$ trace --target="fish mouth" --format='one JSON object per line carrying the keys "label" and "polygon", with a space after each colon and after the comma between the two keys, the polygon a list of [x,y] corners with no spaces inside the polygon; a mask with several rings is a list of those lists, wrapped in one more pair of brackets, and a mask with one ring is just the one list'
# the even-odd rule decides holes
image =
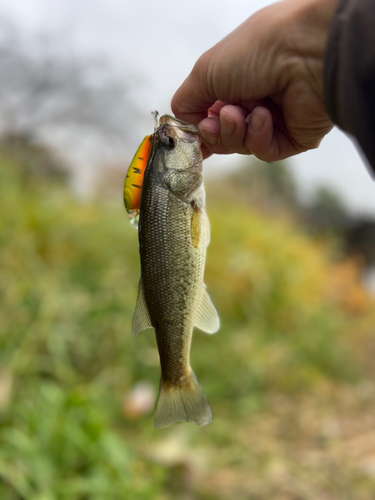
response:
{"label": "fish mouth", "polygon": [[197,136],[199,136],[198,126],[194,124],[191,124],[184,121],[178,119],[169,115],[162,115],[159,120],[159,127],[163,125],[168,125],[172,127],[176,130],[177,135],[182,139],[187,140],[187,134]]}

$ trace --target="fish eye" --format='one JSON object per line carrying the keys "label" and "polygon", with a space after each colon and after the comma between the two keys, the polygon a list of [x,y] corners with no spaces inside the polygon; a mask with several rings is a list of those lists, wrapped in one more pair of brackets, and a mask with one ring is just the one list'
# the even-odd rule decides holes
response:
{"label": "fish eye", "polygon": [[172,149],[175,147],[175,141],[173,137],[169,136],[168,136],[163,139],[163,143],[166,148],[171,150]]}

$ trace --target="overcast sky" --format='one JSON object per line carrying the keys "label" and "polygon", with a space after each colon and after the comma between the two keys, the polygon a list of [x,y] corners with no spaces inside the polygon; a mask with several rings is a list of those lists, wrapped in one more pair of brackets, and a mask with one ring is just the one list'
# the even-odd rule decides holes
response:
{"label": "overcast sky", "polygon": [[[199,56],[254,12],[272,2],[264,0],[234,0],[223,2],[212,0],[192,0],[180,2],[166,0],[159,2],[148,0],[0,0],[0,15],[22,29],[24,37],[50,35],[57,40],[62,49],[73,55],[86,55],[108,58],[118,74],[126,81],[133,80],[132,99],[147,118],[149,111],[156,109],[163,114],[170,112],[170,100],[174,92],[189,72]],[[375,214],[375,184],[370,177],[363,162],[351,141],[336,128],[323,141],[319,149],[292,158],[291,164],[298,181],[306,196],[317,183],[333,186],[341,193],[349,207],[355,211]],[[205,162],[205,170],[210,174],[217,169],[221,171],[233,167],[238,161],[234,155],[227,157],[214,157]],[[150,114],[150,123],[145,119],[145,130],[139,130],[139,141],[154,128]],[[139,145],[134,143],[134,151]]]}

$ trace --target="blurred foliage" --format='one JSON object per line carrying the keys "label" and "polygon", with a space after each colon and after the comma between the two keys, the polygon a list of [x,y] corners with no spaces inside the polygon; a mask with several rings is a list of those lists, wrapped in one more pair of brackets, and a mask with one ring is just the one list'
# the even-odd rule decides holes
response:
{"label": "blurred foliage", "polygon": [[339,195],[329,187],[321,186],[316,188],[311,202],[308,206],[304,206],[301,212],[301,218],[304,222],[314,233],[328,233],[343,238],[347,233],[352,224],[353,217],[350,216],[344,202]]}
{"label": "blurred foliage", "polygon": [[294,209],[297,205],[297,189],[295,181],[286,161],[282,161],[267,163],[261,161],[254,157],[247,157],[245,156],[238,169],[226,178],[226,189],[235,193],[235,197],[251,205],[256,206],[269,213],[277,212],[281,209]]}
{"label": "blurred foliage", "polygon": [[336,213],[339,215],[345,215],[347,211],[345,205],[343,201],[337,193],[330,188],[324,186],[320,186],[315,190],[315,194],[312,206],[323,211]]}
{"label": "blurred foliage", "polygon": [[0,139],[0,150],[12,163],[13,168],[17,169],[17,177],[23,188],[27,188],[34,183],[38,184],[48,182],[67,183],[70,177],[70,173],[66,163],[48,148],[35,141],[31,135],[18,133],[9,133],[3,135]]}
{"label": "blurred foliage", "polygon": [[155,339],[151,331],[131,339],[131,323],[139,276],[137,232],[129,225],[122,203],[122,185],[118,186],[118,198],[111,203],[101,200],[79,203],[63,182],[48,177],[24,184],[20,159],[3,151],[0,157],[0,425],[0,499],[8,500],[202,499],[371,499],[375,494],[373,410],[374,376],[370,353],[374,352],[372,299],[362,287],[359,270],[353,262],[331,263],[329,245],[315,242],[285,216],[278,218],[260,214],[222,187],[208,186],[208,204],[212,238],[207,257],[206,283],[223,321],[218,335],[194,334],[191,361],[215,413],[214,423],[202,429],[185,423],[155,432],[151,413],[138,420],[127,420],[123,408],[124,399],[138,381],[149,380],[157,387],[160,379]]}

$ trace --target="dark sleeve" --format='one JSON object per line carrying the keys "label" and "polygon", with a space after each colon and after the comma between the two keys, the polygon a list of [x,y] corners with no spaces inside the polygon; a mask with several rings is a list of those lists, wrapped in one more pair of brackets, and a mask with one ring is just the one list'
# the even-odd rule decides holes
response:
{"label": "dark sleeve", "polygon": [[326,106],[331,120],[341,128],[355,137],[371,166],[374,176],[375,170],[375,0],[340,0],[331,25],[325,57],[324,72],[324,85]]}

